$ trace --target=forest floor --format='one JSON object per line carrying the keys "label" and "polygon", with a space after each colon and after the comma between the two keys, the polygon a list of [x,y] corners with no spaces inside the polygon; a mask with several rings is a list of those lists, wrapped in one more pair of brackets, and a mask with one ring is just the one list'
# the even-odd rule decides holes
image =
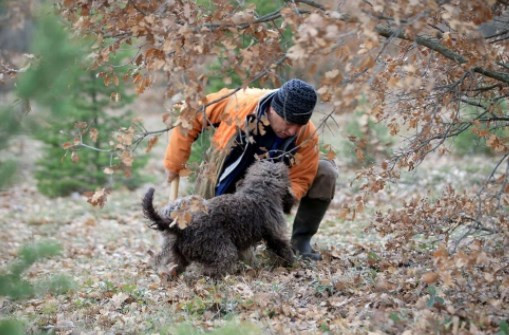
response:
{"label": "forest floor", "polygon": [[[237,273],[216,281],[201,275],[198,268],[192,267],[177,279],[169,280],[154,269],[151,263],[152,255],[160,250],[161,238],[158,232],[149,229],[141,211],[140,201],[149,184],[135,191],[121,190],[113,192],[103,209],[92,207],[81,194],[63,198],[49,199],[39,194],[29,173],[22,182],[0,194],[1,245],[0,268],[15,260],[20,246],[44,239],[56,240],[63,246],[61,255],[35,263],[24,276],[31,280],[54,274],[68,274],[75,282],[74,289],[62,295],[48,294],[29,299],[14,301],[0,296],[0,314],[25,321],[28,333],[92,334],[193,334],[215,329],[216,334],[370,334],[471,333],[496,333],[505,334],[509,293],[509,281],[498,278],[486,278],[487,297],[474,297],[464,288],[451,289],[438,280],[433,286],[422,276],[433,270],[433,258],[429,251],[439,247],[440,242],[423,240],[411,254],[388,251],[385,247],[388,237],[380,237],[371,227],[375,212],[383,212],[417,196],[437,197],[449,183],[459,188],[480,185],[492,167],[486,157],[468,157],[435,157],[411,173],[402,176],[401,182],[390,186],[390,193],[383,191],[366,204],[365,211],[349,221],[339,218],[339,206],[346,196],[356,192],[349,186],[357,171],[337,159],[340,171],[337,183],[337,195],[313,242],[324,256],[320,262],[298,261],[293,268],[274,267],[263,246],[257,248],[258,265],[254,267],[245,266]],[[163,172],[159,165],[164,143],[159,143],[146,169],[159,181],[163,181]],[[161,205],[169,190],[159,186],[155,201]]]}

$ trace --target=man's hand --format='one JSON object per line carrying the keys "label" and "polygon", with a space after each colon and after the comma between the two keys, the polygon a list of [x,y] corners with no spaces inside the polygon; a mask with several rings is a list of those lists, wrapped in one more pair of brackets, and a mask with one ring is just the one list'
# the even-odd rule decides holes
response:
{"label": "man's hand", "polygon": [[180,173],[174,172],[167,170],[167,182],[170,183],[176,178],[180,175],[178,174]]}

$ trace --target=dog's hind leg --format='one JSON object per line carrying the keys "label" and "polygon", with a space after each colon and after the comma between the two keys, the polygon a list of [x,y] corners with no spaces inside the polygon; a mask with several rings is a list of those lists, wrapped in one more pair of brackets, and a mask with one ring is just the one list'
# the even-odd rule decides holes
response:
{"label": "dog's hind leg", "polygon": [[166,265],[171,262],[173,251],[174,237],[171,235],[165,235],[164,238],[161,252],[155,256],[154,263],[155,266],[158,267]]}
{"label": "dog's hind leg", "polygon": [[155,261],[155,265],[159,268],[164,268],[166,272],[168,270],[167,266],[169,266],[169,271],[172,276],[176,276],[185,271],[185,268],[190,264],[181,254],[177,249],[175,244],[176,242],[176,237],[170,234],[165,236],[163,245],[161,253],[157,255]]}
{"label": "dog's hind leg", "polygon": [[168,256],[166,256],[165,263],[164,272],[168,274],[170,278],[171,277],[175,277],[179,275],[184,272],[189,263],[179,252],[175,250],[171,250]]}
{"label": "dog's hind leg", "polygon": [[214,249],[210,251],[206,260],[203,262],[204,266],[204,272],[205,274],[215,278],[220,277],[229,273],[234,273],[235,268],[239,261],[238,251],[235,245],[230,241],[223,241],[220,243],[214,245]]}
{"label": "dog's hind leg", "polygon": [[189,264],[189,262],[179,253],[175,251],[173,255],[173,259],[172,263],[173,263],[175,267],[174,268],[175,275],[178,275],[184,272],[186,268]]}

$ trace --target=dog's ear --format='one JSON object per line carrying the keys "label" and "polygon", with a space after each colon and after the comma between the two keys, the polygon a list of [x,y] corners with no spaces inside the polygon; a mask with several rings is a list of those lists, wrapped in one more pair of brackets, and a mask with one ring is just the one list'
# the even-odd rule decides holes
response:
{"label": "dog's ear", "polygon": [[289,171],[288,166],[281,162],[276,164],[277,168],[276,169],[278,170],[279,178],[286,180],[290,179],[289,178]]}
{"label": "dog's ear", "polygon": [[289,214],[296,201],[295,197],[294,197],[290,187],[288,187],[287,190],[283,196],[282,201],[283,208],[283,212],[286,214]]}
{"label": "dog's ear", "polygon": [[239,180],[235,183],[235,190],[237,190],[243,186],[245,179],[246,178],[243,178]]}

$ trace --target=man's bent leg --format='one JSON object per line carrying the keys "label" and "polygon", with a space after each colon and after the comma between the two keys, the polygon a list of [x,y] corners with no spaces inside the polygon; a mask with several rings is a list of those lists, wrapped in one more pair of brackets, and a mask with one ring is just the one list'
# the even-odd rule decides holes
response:
{"label": "man's bent leg", "polygon": [[305,258],[309,258],[315,260],[321,259],[320,254],[311,248],[311,238],[317,231],[327,209],[334,196],[336,179],[338,175],[337,168],[333,162],[326,160],[320,160],[317,174],[307,194],[301,200],[299,204],[294,222],[291,243],[295,252]]}

